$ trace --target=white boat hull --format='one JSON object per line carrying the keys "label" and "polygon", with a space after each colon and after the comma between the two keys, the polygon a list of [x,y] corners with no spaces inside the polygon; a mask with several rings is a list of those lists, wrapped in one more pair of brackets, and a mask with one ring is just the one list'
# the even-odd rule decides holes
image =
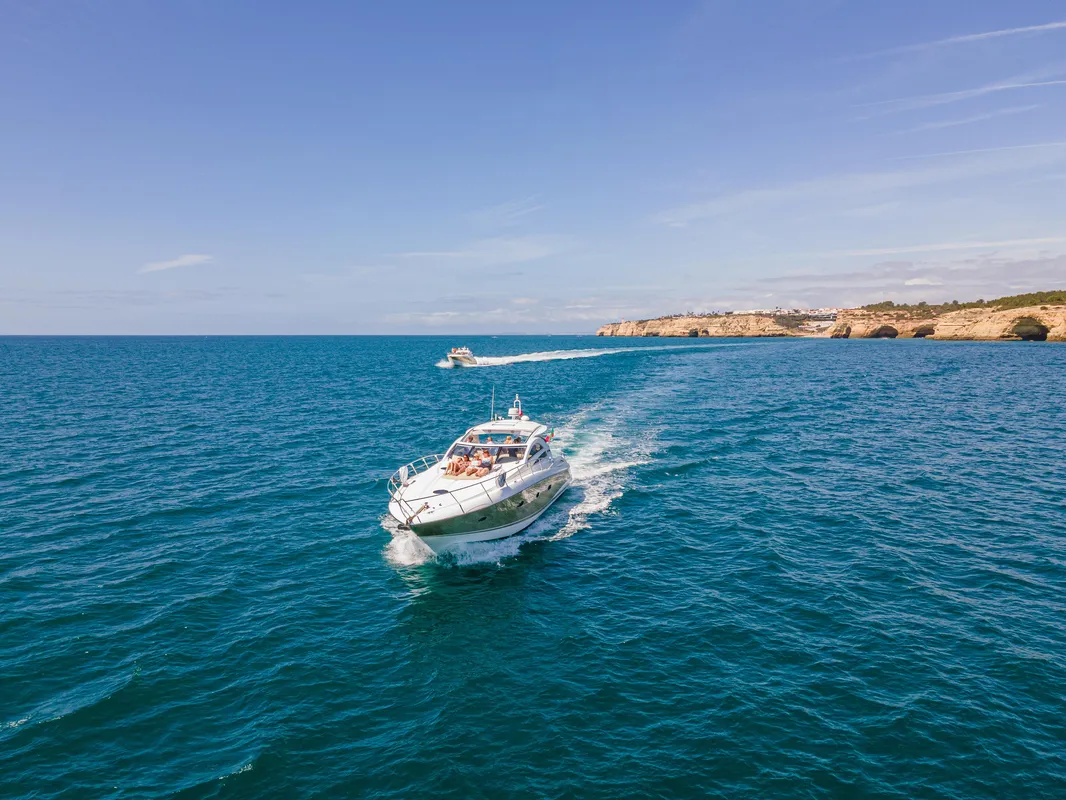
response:
{"label": "white boat hull", "polygon": [[477,366],[476,358],[472,356],[448,354],[448,360],[453,367],[472,367]]}
{"label": "white boat hull", "polygon": [[[423,536],[414,534],[436,554],[461,547],[466,544],[504,539],[515,535],[528,528],[544,515],[547,511],[571,485],[573,479],[567,478],[565,484],[544,507],[534,514],[508,525],[492,529],[436,536]],[[404,521],[399,514],[399,509],[390,505],[390,512],[402,525]]]}

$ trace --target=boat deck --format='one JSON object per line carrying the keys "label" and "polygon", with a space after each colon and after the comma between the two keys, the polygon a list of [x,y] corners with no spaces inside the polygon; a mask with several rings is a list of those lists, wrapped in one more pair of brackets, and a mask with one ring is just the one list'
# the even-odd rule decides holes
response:
{"label": "boat deck", "polygon": [[[504,457],[496,460],[492,469],[489,474],[480,477],[484,478],[491,474],[499,467],[506,469],[521,462],[521,458],[511,457]],[[442,474],[438,477],[443,480],[460,481],[479,479],[473,475],[454,475]]]}

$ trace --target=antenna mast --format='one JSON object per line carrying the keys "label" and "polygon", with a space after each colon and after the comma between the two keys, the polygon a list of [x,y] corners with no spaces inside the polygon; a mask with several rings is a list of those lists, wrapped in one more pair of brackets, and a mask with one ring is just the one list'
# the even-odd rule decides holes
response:
{"label": "antenna mast", "polygon": [[492,388],[492,397],[490,411],[490,421],[495,420],[494,406],[495,390],[495,386],[493,383]]}

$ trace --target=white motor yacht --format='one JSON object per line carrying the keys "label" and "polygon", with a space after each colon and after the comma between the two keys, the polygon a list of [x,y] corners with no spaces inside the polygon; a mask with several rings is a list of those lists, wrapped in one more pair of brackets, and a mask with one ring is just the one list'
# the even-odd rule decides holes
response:
{"label": "white motor yacht", "polygon": [[389,481],[389,513],[406,529],[411,530],[436,553],[462,544],[505,538],[523,530],[537,520],[571,483],[569,463],[552,445],[552,434],[545,425],[532,421],[523,412],[518,395],[506,418],[495,415],[489,422],[471,427],[443,454],[425,456],[400,468]]}
{"label": "white motor yacht", "polygon": [[454,347],[447,355],[448,361],[453,366],[459,366],[463,367],[472,366],[477,366],[477,360],[469,348],[465,347]]}

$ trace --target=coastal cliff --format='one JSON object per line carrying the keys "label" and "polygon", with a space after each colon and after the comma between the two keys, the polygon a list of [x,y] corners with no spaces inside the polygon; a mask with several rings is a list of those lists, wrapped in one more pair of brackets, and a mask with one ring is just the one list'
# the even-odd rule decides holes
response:
{"label": "coastal cliff", "polygon": [[656,319],[608,323],[597,330],[597,336],[660,337],[779,337],[796,335],[796,331],[776,322],[772,315],[734,314],[729,315],[664,317]]}
{"label": "coastal cliff", "polygon": [[[605,324],[597,330],[597,336],[710,338],[719,337],[925,338],[941,340],[1022,341],[1066,341],[1066,302],[1025,305],[1007,303],[1010,297],[975,307],[973,303],[958,309],[958,304],[941,306],[899,306],[846,309],[839,312],[831,323],[817,324],[802,313],[756,313],[671,316],[653,319]],[[1021,303],[1033,296],[1022,296]]]}
{"label": "coastal cliff", "polygon": [[850,309],[840,313],[835,323],[825,334],[833,338],[927,338],[941,340],[1021,341],[1026,340],[1066,341],[1066,306],[1031,306],[1004,310],[992,308],[971,308],[939,314],[904,311],[877,312],[861,309]]}

